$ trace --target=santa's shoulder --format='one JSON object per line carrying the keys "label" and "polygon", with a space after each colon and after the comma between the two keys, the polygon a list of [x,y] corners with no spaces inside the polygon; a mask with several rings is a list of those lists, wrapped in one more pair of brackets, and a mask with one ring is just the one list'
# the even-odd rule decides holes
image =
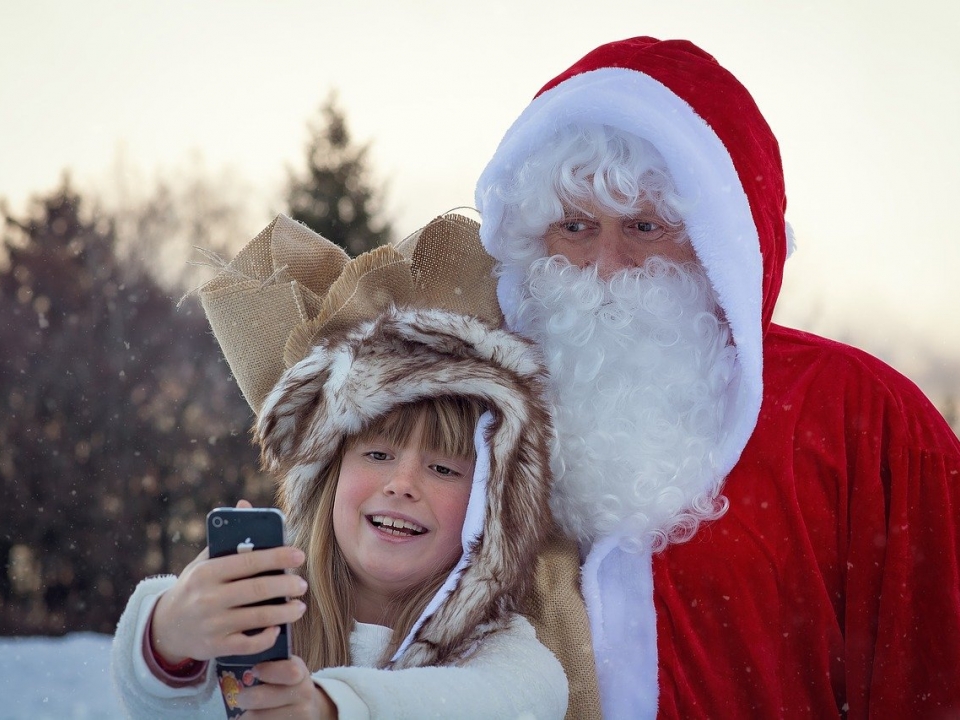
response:
{"label": "santa's shoulder", "polygon": [[887,363],[871,354],[848,344],[806,332],[773,324],[768,329],[764,337],[764,397],[762,414],[776,413],[777,409],[790,408],[805,415],[820,416],[826,422],[864,421],[871,416],[875,421],[883,417],[886,423],[899,424],[906,436],[923,437],[923,445],[943,443],[943,449],[956,447],[957,439],[938,411],[913,381]]}

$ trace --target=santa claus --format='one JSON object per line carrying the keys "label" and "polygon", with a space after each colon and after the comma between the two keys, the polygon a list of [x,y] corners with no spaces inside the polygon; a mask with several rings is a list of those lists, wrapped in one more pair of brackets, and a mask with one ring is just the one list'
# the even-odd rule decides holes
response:
{"label": "santa claus", "polygon": [[[499,263],[498,294],[508,325],[540,343],[552,374],[556,415],[554,515],[564,533],[577,544],[586,619],[578,629],[575,609],[551,619],[553,644],[571,676],[571,717],[645,718],[865,717],[960,717],[960,442],[914,384],[876,359],[851,347],[771,323],[790,245],[782,167],[775,138],[746,89],[712,57],[689,42],[635,38],[600,46],[544,87],[507,132],[477,185],[483,243]],[[584,676],[583,656],[591,656],[598,683]],[[540,585],[564,582],[555,569]]]}

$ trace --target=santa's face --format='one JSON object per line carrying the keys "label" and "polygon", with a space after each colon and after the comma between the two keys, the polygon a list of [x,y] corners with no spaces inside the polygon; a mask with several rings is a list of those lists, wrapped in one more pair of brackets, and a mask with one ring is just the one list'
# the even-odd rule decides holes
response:
{"label": "santa's face", "polygon": [[739,369],[729,327],[683,225],[684,215],[696,202],[679,195],[661,154],[648,142],[606,127],[565,128],[494,189],[505,204],[498,232],[505,318],[509,327],[533,339],[542,349],[550,372],[557,434],[552,456],[555,479],[551,501],[555,518],[587,547],[602,536],[617,536],[623,547],[656,547],[692,536],[700,522],[723,513],[720,472],[716,464],[727,407],[736,391]]}
{"label": "santa's face", "polygon": [[643,201],[633,214],[625,215],[615,213],[593,201],[584,201],[576,207],[565,206],[563,218],[551,224],[545,232],[543,239],[548,255],[562,255],[578,268],[595,267],[600,278],[607,279],[620,270],[642,267],[649,257],[656,256],[678,263],[695,262],[696,257],[691,244],[685,235],[682,225],[672,224],[656,212],[652,203]]}

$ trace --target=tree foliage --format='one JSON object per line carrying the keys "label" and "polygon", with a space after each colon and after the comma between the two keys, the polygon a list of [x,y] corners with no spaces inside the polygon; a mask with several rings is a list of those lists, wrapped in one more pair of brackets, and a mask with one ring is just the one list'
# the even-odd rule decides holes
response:
{"label": "tree foliage", "polygon": [[[212,508],[244,497],[259,505],[271,505],[274,482],[260,473],[248,430],[252,416],[232,378],[197,301],[189,299],[177,310],[176,297],[200,279],[182,272],[185,248],[194,244],[230,257],[249,236],[242,191],[195,170],[184,180],[162,181],[147,196],[121,182],[116,202],[81,197],[66,178],[58,189],[36,198],[20,218],[0,207],[0,500],[5,522],[0,534],[0,635],[55,634],[80,630],[111,632],[135,584],[148,575],[179,571],[205,544],[204,516]],[[331,96],[311,130],[305,175],[289,179],[287,212],[355,255],[388,240],[390,224],[379,219],[379,191],[371,184],[366,148],[353,145],[344,116]]]}
{"label": "tree foliage", "polygon": [[310,125],[310,137],[306,150],[306,169],[303,175],[291,174],[288,184],[287,196],[288,214],[355,256],[389,241],[391,233],[390,223],[381,218],[380,199],[382,192],[373,185],[367,161],[368,146],[354,145],[343,111],[338,107],[336,95],[331,95],[320,109],[319,116]]}
{"label": "tree foliage", "polygon": [[8,262],[0,274],[0,404],[0,499],[5,521],[0,537],[0,558],[5,559],[6,571],[0,575],[0,634],[52,634],[84,629],[110,633],[136,581],[150,574],[178,571],[204,544],[203,516],[214,505],[233,504],[242,493],[255,502],[270,503],[270,487],[259,474],[246,429],[251,419],[198,307],[193,303],[181,311],[149,275],[117,260],[115,226],[108,219],[84,216],[82,198],[65,181],[60,188],[36,201],[25,219],[6,218],[4,242]]}

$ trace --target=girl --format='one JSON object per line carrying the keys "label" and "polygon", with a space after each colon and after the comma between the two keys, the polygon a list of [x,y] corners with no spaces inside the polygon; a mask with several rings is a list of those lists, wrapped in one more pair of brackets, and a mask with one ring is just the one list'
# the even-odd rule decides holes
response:
{"label": "girl", "polygon": [[[527,341],[468,316],[443,309],[390,308],[374,319],[328,334],[283,375],[263,401],[255,430],[265,466],[283,473],[278,502],[287,516],[290,547],[210,560],[203,552],[179,577],[150,578],[139,584],[119,624],[114,647],[114,676],[128,712],[137,717],[225,716],[210,660],[219,655],[253,653],[271,646],[281,623],[292,622],[294,658],[255,666],[260,685],[241,689],[235,701],[252,716],[329,718],[500,717],[563,718],[567,704],[567,685],[559,662],[537,639],[527,620],[512,612],[527,591],[538,548],[550,525],[548,447],[551,428],[542,398],[542,368]],[[297,568],[306,560],[298,574],[249,578],[265,570]],[[252,602],[278,596],[294,598],[285,604],[245,608]],[[266,626],[261,633],[247,637],[242,631]]]}

